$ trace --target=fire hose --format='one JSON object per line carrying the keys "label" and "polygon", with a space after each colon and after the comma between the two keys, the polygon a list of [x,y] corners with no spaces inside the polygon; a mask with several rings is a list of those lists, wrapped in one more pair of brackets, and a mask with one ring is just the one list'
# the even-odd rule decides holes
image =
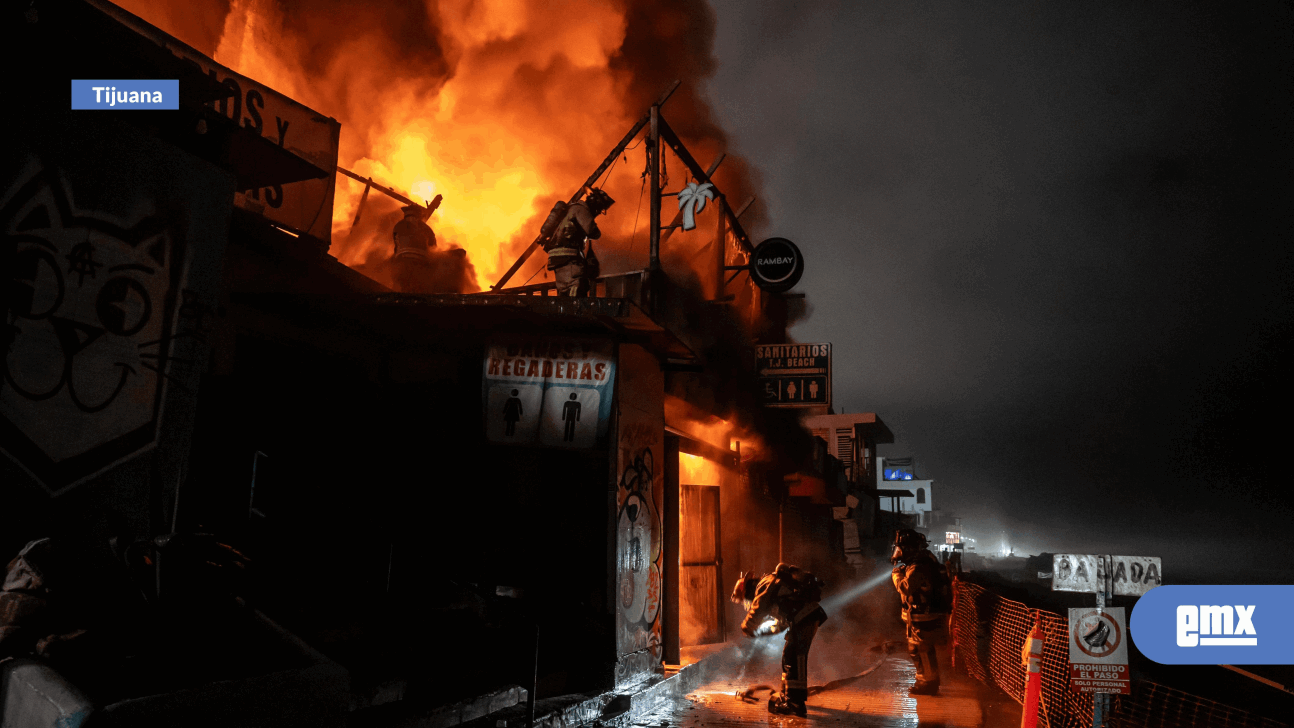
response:
{"label": "fire hose", "polygon": [[[813,686],[808,687],[808,695],[814,695],[843,687],[872,673],[881,666],[893,648],[894,642],[886,642],[872,647],[870,651],[879,651],[883,654],[878,661],[857,674],[829,682],[823,685]],[[766,684],[757,684],[734,694],[737,699],[747,703],[761,702],[761,698],[756,698],[756,693],[768,691],[771,695],[775,694],[775,688]]]}

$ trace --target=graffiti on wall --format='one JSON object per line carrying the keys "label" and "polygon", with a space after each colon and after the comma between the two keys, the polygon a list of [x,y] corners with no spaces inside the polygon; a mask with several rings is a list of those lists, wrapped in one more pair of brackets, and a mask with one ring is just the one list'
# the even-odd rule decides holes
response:
{"label": "graffiti on wall", "polygon": [[[182,252],[162,216],[143,214],[124,220],[105,212],[77,208],[70,185],[60,172],[33,161],[0,202],[0,221],[4,237],[2,253],[7,269],[3,327],[0,331],[0,447],[55,491],[153,443],[172,358],[175,307],[183,281]],[[196,298],[188,297],[184,320],[201,319]]]}
{"label": "graffiti on wall", "polygon": [[621,657],[617,665],[616,683],[621,684],[631,681],[642,673],[654,671],[662,659],[660,612],[661,608],[663,524],[660,504],[663,493],[663,474],[660,469],[663,446],[662,431],[648,424],[626,424],[621,431],[621,474],[617,487],[617,572],[618,576],[617,645]]}

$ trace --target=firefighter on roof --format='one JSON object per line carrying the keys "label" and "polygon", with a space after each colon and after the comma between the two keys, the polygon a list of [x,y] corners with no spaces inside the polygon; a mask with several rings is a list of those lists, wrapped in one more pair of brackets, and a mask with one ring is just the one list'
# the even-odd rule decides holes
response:
{"label": "firefighter on roof", "polygon": [[602,189],[593,188],[585,200],[568,204],[560,202],[555,206],[540,232],[547,237],[544,248],[549,257],[547,268],[553,271],[558,295],[581,297],[588,295],[591,281],[598,276],[598,263],[592,249],[591,241],[600,238],[601,233],[595,221],[596,217],[605,212],[615,203]]}
{"label": "firefighter on roof", "polygon": [[902,600],[902,618],[905,623],[909,654],[917,670],[917,682],[910,690],[910,694],[933,695],[937,693],[940,680],[935,641],[947,620],[951,599],[950,584],[943,568],[933,554],[928,550],[926,537],[913,529],[902,529],[896,533],[894,551],[890,561],[897,564],[892,572],[892,580]]}
{"label": "firefighter on roof", "polygon": [[[406,216],[395,225],[393,232],[395,250],[393,260],[396,287],[403,293],[429,293],[428,284],[432,276],[433,266],[431,252],[437,245],[436,237],[427,221],[435,207],[431,205],[427,207],[412,204],[401,208]],[[440,199],[439,194],[434,204],[438,206]]]}
{"label": "firefighter on roof", "polygon": [[807,659],[811,644],[818,628],[828,617],[818,603],[824,586],[822,581],[809,572],[788,564],[778,564],[775,571],[760,578],[748,573],[742,574],[735,585],[731,598],[733,602],[743,604],[747,611],[740,629],[748,636],[755,637],[786,632],[786,644],[782,659],[782,692],[770,698],[768,708],[771,713],[805,716],[808,693]]}

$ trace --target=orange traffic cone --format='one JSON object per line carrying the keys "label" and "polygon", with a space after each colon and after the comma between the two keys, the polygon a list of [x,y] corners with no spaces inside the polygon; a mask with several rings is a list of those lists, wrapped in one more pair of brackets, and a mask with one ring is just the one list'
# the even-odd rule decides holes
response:
{"label": "orange traffic cone", "polygon": [[1038,720],[1038,709],[1041,695],[1042,681],[1041,673],[1043,646],[1045,638],[1040,619],[1035,612],[1034,626],[1022,650],[1022,665],[1027,667],[1024,704],[1021,728],[1036,728]]}

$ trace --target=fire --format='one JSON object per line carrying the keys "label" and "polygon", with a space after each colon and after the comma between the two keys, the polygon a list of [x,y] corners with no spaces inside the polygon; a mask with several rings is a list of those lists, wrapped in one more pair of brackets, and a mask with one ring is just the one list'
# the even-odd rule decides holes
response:
{"label": "fire", "polygon": [[[445,202],[430,222],[442,246],[466,248],[482,288],[490,285],[534,234],[553,199],[568,196],[598,164],[637,115],[624,109],[624,84],[611,69],[611,58],[624,40],[626,19],[616,3],[589,0],[562,6],[559,13],[541,0],[444,0],[432,8],[438,38],[452,67],[447,77],[419,77],[390,49],[386,33],[371,32],[349,39],[321,77],[313,77],[298,65],[294,50],[310,40],[291,33],[268,0],[234,0],[214,59],[339,119],[343,126],[340,165],[402,191],[418,202],[442,193]],[[364,185],[339,178],[334,206],[334,256],[353,267],[389,249],[388,231],[352,237],[348,234]],[[370,196],[365,205],[389,205]],[[337,97],[354,101],[337,106]]]}
{"label": "fire", "polygon": [[[361,9],[344,3],[301,3],[290,0],[232,0],[225,8],[210,0],[119,0],[130,10],[213,56],[218,61],[342,122],[339,165],[421,201],[442,193],[444,203],[430,221],[441,246],[466,248],[480,288],[492,285],[533,237],[554,201],[572,194],[671,79],[683,78],[684,88],[665,110],[704,165],[722,147],[722,132],[713,125],[689,75],[709,73],[709,10],[703,6],[679,8],[621,0],[572,0],[557,7],[545,0],[429,0],[425,5],[376,2]],[[641,176],[645,149],[631,145],[601,184],[618,203],[599,223],[605,232],[598,254],[616,250],[620,266],[641,267],[646,257],[646,213]],[[351,267],[362,267],[391,255],[390,225],[398,205],[379,194],[368,195],[363,216],[370,223],[351,232],[364,185],[339,176],[334,203],[332,254]],[[733,155],[720,173],[738,176],[728,193],[747,195],[744,164]],[[679,190],[688,175],[676,156],[665,154],[669,189]],[[534,257],[513,284],[543,270],[543,256]],[[703,247],[710,235],[703,231],[677,241]]]}
{"label": "fire", "polygon": [[435,184],[428,180],[420,180],[412,185],[410,189],[410,195],[415,201],[420,199],[425,203],[429,203],[431,199],[435,196]]}
{"label": "fire", "polygon": [[688,433],[697,439],[725,450],[733,449],[734,441],[731,436],[733,431],[733,425],[725,420],[715,417],[708,420],[693,421],[688,429]]}
{"label": "fire", "polygon": [[764,448],[762,439],[750,429],[730,420],[709,414],[679,397],[667,394],[664,404],[666,424],[686,436],[721,449],[739,452],[741,461],[746,462],[757,459]]}
{"label": "fire", "polygon": [[679,483],[686,485],[717,486],[722,485],[722,469],[719,464],[699,456],[686,453],[679,453]]}

